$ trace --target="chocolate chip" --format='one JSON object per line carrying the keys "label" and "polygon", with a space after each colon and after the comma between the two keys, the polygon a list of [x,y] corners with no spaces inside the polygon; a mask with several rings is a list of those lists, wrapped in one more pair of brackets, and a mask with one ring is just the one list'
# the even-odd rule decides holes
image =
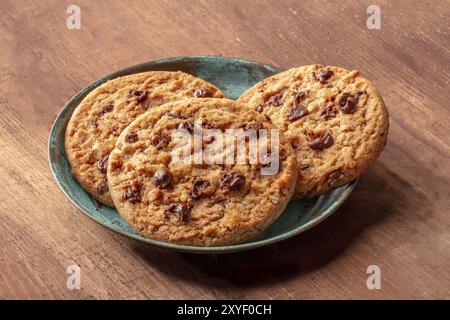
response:
{"label": "chocolate chip", "polygon": [[289,121],[293,121],[301,118],[307,115],[308,114],[308,110],[304,106],[297,104],[293,103],[295,104],[288,110],[287,116]]}
{"label": "chocolate chip", "polygon": [[293,121],[301,118],[309,113],[305,106],[304,106],[300,104],[307,96],[307,92],[303,91],[301,91],[296,94],[292,107],[288,110],[287,116],[289,121]]}
{"label": "chocolate chip", "polygon": [[97,163],[97,167],[100,172],[105,173],[107,172],[108,161],[109,155],[104,155]]}
{"label": "chocolate chip", "polygon": [[256,111],[260,113],[263,112],[264,108],[264,106],[265,105],[261,104],[257,106],[255,110]]}
{"label": "chocolate chip", "polygon": [[156,134],[152,136],[151,141],[152,145],[153,145],[158,149],[166,147],[169,143],[170,143],[171,139],[170,135],[163,133],[160,134],[156,133]]}
{"label": "chocolate chip", "polygon": [[113,111],[114,107],[114,105],[112,104],[108,104],[104,106],[102,110],[102,112],[103,114],[108,113],[112,111]]}
{"label": "chocolate chip", "polygon": [[267,101],[267,104],[277,107],[282,105],[283,103],[283,92],[281,92],[276,94],[275,94],[270,97]]}
{"label": "chocolate chip", "polygon": [[257,131],[264,128],[262,122],[260,121],[253,121],[248,123],[247,123],[244,128],[246,130],[253,130]]}
{"label": "chocolate chip", "polygon": [[233,179],[230,183],[229,186],[230,190],[235,190],[240,189],[243,185],[244,187],[245,181],[246,181],[244,176],[241,174],[237,175],[235,175]]}
{"label": "chocolate chip", "polygon": [[207,144],[205,145],[213,143],[215,140],[215,136],[209,136],[205,137],[204,135],[203,140],[204,144]]}
{"label": "chocolate chip", "polygon": [[294,100],[294,104],[297,105],[308,97],[308,92],[304,91],[298,91],[300,92],[296,93]]}
{"label": "chocolate chip", "polygon": [[167,134],[162,134],[161,139],[162,144],[165,146],[167,146],[171,141],[171,136]]}
{"label": "chocolate chip", "polygon": [[151,140],[151,144],[155,146],[158,144],[161,138],[162,137],[158,134],[156,134],[152,136]]}
{"label": "chocolate chip", "polygon": [[186,121],[184,121],[179,124],[178,129],[182,129],[186,130],[191,133],[193,133],[194,129],[194,123],[190,120]]}
{"label": "chocolate chip", "polygon": [[164,214],[166,218],[170,218],[171,213],[172,214],[177,218],[178,218],[179,222],[187,222],[190,218],[191,214],[192,206],[191,204],[181,203],[170,203],[164,213]]}
{"label": "chocolate chip", "polygon": [[336,185],[338,181],[343,175],[340,169],[339,169],[330,173],[327,177],[327,181],[329,185],[333,187],[334,186]]}
{"label": "chocolate chip", "polygon": [[165,169],[159,169],[154,173],[153,178],[154,184],[158,187],[162,189],[164,189],[170,186],[173,178],[171,173],[169,170]]}
{"label": "chocolate chip", "polygon": [[208,197],[215,193],[216,189],[215,185],[209,181],[201,178],[196,178],[193,183],[190,194],[193,199],[199,199],[203,197]]}
{"label": "chocolate chip", "polygon": [[211,124],[206,122],[205,122],[202,123],[202,128],[207,129],[218,129],[216,128]]}
{"label": "chocolate chip", "polygon": [[224,173],[220,178],[220,187],[223,189],[235,190],[239,189],[243,186],[244,186],[246,180],[244,175],[242,173],[238,172],[231,172],[229,173]]}
{"label": "chocolate chip", "polygon": [[329,102],[321,111],[320,109],[320,115],[322,119],[327,120],[331,119],[335,117],[337,113],[337,109],[334,103],[333,102]]}
{"label": "chocolate chip", "polygon": [[90,155],[89,153],[88,159],[87,157],[86,163],[92,165],[96,163],[97,161],[97,160],[94,154],[92,152]]}
{"label": "chocolate chip", "polygon": [[197,98],[208,98],[213,96],[213,93],[210,91],[206,89],[199,88],[194,91],[193,96]]}
{"label": "chocolate chip", "polygon": [[106,180],[104,180],[100,182],[97,186],[97,191],[101,194],[103,194],[109,191],[109,189],[108,184]]}
{"label": "chocolate chip", "polygon": [[290,140],[289,138],[291,144],[294,149],[298,149],[300,144],[300,141],[298,136],[292,136],[294,137],[290,137]]}
{"label": "chocolate chip", "polygon": [[138,90],[132,90],[131,92],[130,90],[130,95],[135,96],[140,96],[142,95],[144,91]]}
{"label": "chocolate chip", "polygon": [[137,101],[138,103],[142,102],[146,99],[148,95],[148,91],[144,90],[133,90],[129,93],[133,96],[137,97]]}
{"label": "chocolate chip", "polygon": [[321,84],[325,84],[328,79],[334,74],[333,71],[329,70],[325,70],[315,74],[316,78]]}
{"label": "chocolate chip", "polygon": [[313,149],[318,149],[322,150],[329,147],[333,144],[333,140],[332,136],[328,133],[326,133],[316,137],[311,141],[308,144],[309,147]]}
{"label": "chocolate chip", "polygon": [[129,143],[133,143],[138,141],[138,135],[135,133],[131,133],[127,135],[126,134],[125,141]]}
{"label": "chocolate chip", "polygon": [[349,93],[344,93],[340,98],[339,102],[342,112],[349,114],[354,113],[356,110],[357,99],[351,94]]}
{"label": "chocolate chip", "polygon": [[359,99],[363,94],[367,94],[366,93],[365,91],[357,91],[357,92],[353,94],[353,95],[358,102],[359,100]]}
{"label": "chocolate chip", "polygon": [[130,184],[125,190],[123,197],[124,200],[128,201],[133,204],[137,203],[141,201],[141,196],[140,194],[141,186],[140,182],[136,182]]}

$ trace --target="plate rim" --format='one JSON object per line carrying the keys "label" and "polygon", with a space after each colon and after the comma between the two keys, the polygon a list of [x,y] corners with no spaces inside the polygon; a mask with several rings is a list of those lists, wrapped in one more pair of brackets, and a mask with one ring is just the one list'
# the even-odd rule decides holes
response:
{"label": "plate rim", "polygon": [[[265,63],[262,63],[257,61],[234,57],[228,57],[213,55],[201,55],[197,56],[180,56],[157,59],[122,68],[112,73],[106,75],[92,82],[80,90],[66,102],[57,115],[52,124],[49,134],[47,146],[47,154],[49,166],[54,180],[67,199],[79,210],[85,215],[102,226],[127,237],[134,240],[159,247],[187,253],[200,253],[207,254],[230,253],[259,248],[282,241],[302,233],[310,229],[326,219],[338,209],[345,201],[349,196],[357,184],[358,178],[340,188],[344,188],[339,198],[317,216],[311,220],[294,229],[270,238],[247,243],[233,245],[205,247],[175,244],[143,237],[137,234],[131,234],[113,225],[109,225],[94,216],[87,210],[83,208],[66,192],[65,188],[57,177],[52,159],[52,144],[56,137],[56,131],[61,125],[62,115],[68,111],[74,100],[79,99],[106,81],[125,74],[135,74],[134,70],[161,63],[170,63],[174,61],[192,60],[223,60],[232,61],[249,64],[255,64],[261,66],[266,69],[276,72],[280,72],[284,69]],[[325,196],[321,195],[317,200],[315,206],[323,200]],[[64,150],[64,157],[67,157]]]}

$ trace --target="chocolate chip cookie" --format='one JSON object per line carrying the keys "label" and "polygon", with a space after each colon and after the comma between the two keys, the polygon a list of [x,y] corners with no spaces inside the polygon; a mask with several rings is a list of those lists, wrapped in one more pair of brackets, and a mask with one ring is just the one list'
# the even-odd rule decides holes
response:
{"label": "chocolate chip cookie", "polygon": [[109,206],[114,206],[110,196],[106,179],[106,172],[109,154],[115,144],[117,139],[126,126],[138,116],[152,108],[168,102],[188,97],[211,97],[220,98],[224,96],[222,92],[212,85],[202,80],[182,72],[175,72],[153,71],[116,78],[100,86],[87,95],[75,110],[68,124],[65,139],[65,149],[73,174],[82,186],[99,201]]}
{"label": "chocolate chip cookie", "polygon": [[[297,163],[291,145],[276,126],[265,116],[232,100],[207,98],[203,99],[188,99],[169,103],[151,110],[136,119],[121,134],[114,149],[110,154],[107,168],[110,193],[117,209],[122,216],[145,237],[167,242],[200,246],[229,245],[248,241],[256,237],[281,214],[293,193],[297,179]],[[252,158],[250,143],[256,141],[257,158]],[[264,172],[270,165],[277,170]],[[235,133],[254,133],[242,137]]]}
{"label": "chocolate chip cookie", "polygon": [[317,64],[291,69],[263,80],[242,94],[238,101],[245,103],[258,112],[270,117],[275,124],[284,131],[287,138],[291,141],[297,157],[299,168],[299,177],[295,193],[295,197],[313,197],[348,183],[356,178],[373,163],[383,150],[386,143],[389,125],[388,114],[382,99],[373,85],[366,79],[360,76],[358,70],[351,71],[338,67],[317,65]]}

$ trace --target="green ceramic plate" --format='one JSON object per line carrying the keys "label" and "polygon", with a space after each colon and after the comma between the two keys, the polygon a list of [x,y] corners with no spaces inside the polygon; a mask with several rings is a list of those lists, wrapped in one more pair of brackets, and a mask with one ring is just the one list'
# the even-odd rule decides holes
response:
{"label": "green ceramic plate", "polygon": [[202,253],[226,253],[251,249],[263,246],[283,240],[303,232],[327,218],[342,204],[352,191],[356,182],[346,185],[318,198],[305,201],[291,201],[279,219],[271,226],[257,239],[251,242],[237,245],[214,247],[197,247],[171,244],[141,237],[115,210],[98,204],[78,183],[73,177],[64,150],[64,139],[66,126],[73,111],[82,99],[92,90],[108,80],[121,76],[151,70],[184,71],[212,83],[222,90],[228,97],[234,99],[252,85],[269,76],[282,71],[276,67],[269,65],[241,59],[212,56],[200,56],[196,57],[182,57],[163,59],[126,68],[102,78],[89,85],[73,97],[64,107],[56,119],[50,132],[48,148],[50,167],[57,183],[64,193],[73,204],[89,217],[108,228],[129,237],[146,243],[179,251]]}

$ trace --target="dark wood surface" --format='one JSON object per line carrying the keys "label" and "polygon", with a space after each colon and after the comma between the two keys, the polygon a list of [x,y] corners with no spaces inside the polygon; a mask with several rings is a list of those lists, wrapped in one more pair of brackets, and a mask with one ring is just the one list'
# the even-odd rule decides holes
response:
{"label": "dark wood surface", "polygon": [[[66,26],[68,1],[23,1],[3,0],[0,22],[0,215],[0,298],[150,298],[266,298],[271,299],[360,298],[450,298],[450,231],[449,64],[449,1],[372,1],[381,7],[381,30],[367,30],[366,23],[368,2],[360,1],[136,1],[76,1],[81,8],[81,30],[69,30]],[[300,236],[259,250],[229,255],[197,255],[181,254],[140,244],[110,231],[92,221],[71,205],[53,181],[47,161],[47,139],[52,122],[65,102],[87,84],[122,67],[160,58],[181,55],[222,55],[253,59],[286,68],[304,64],[319,63],[357,69],[376,84],[384,98],[390,113],[391,128],[387,147],[380,159],[361,177],[358,185],[346,203],[328,220]],[[368,290],[366,286],[366,267],[377,264],[381,269],[381,290]],[[66,269],[71,263],[81,266],[81,290],[68,290]]]}

